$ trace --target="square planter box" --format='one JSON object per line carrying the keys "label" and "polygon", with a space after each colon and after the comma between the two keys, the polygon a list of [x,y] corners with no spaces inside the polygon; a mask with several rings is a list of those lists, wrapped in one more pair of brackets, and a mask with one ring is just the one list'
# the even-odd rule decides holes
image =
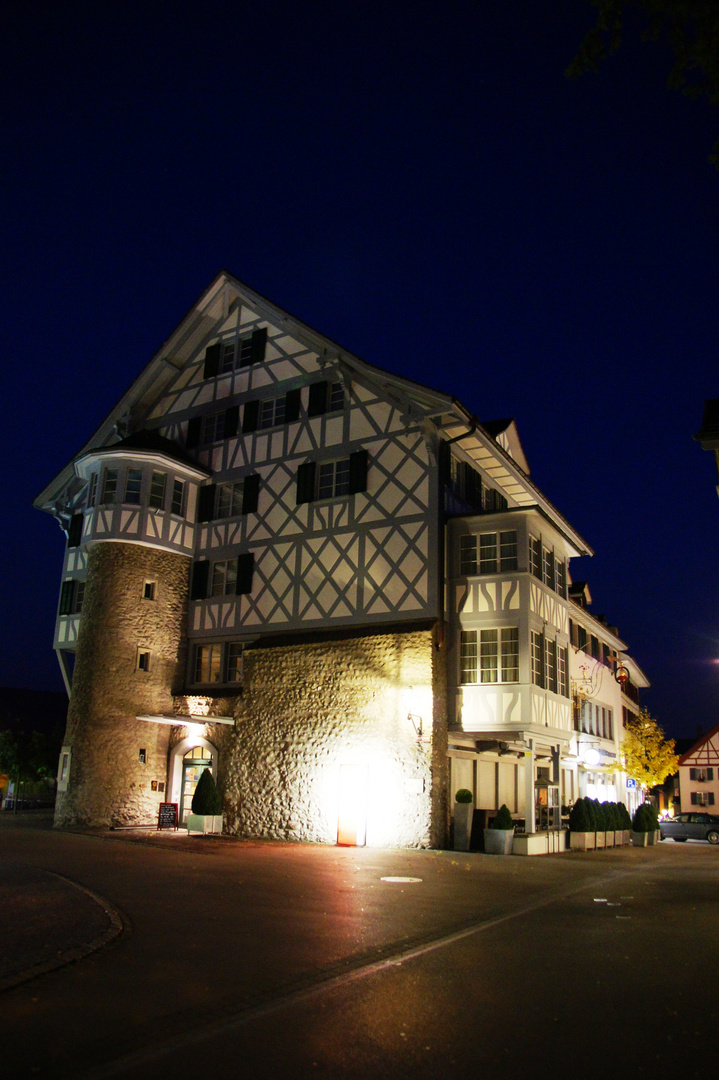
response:
{"label": "square planter box", "polygon": [[615,840],[615,835],[613,830],[611,831],[605,831],[605,847],[609,848],[614,846]]}
{"label": "square planter box", "polygon": [[484,849],[486,854],[512,854],[514,838],[514,830],[504,830],[498,829],[484,828]]}
{"label": "square planter box", "polygon": [[469,851],[470,843],[474,807],[473,803],[454,803],[454,851]]}
{"label": "square planter box", "polygon": [[596,849],[603,849],[605,846],[605,832],[596,832]]}
{"label": "square planter box", "polygon": [[594,850],[596,846],[596,834],[593,832],[582,832],[570,831],[569,836],[569,845],[571,850],[580,850],[578,851]]}
{"label": "square planter box", "polygon": [[637,846],[644,847],[648,845],[648,833],[644,832],[636,832],[632,831],[631,836],[632,846]]}
{"label": "square planter box", "polygon": [[223,819],[222,815],[197,815],[189,814],[187,820],[187,827],[188,835],[192,833],[209,834],[218,834],[222,833],[223,823]]}

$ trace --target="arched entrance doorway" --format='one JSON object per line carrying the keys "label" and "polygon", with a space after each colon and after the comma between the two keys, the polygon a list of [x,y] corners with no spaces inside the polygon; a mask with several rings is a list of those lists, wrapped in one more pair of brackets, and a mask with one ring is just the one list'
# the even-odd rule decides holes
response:
{"label": "arched entrance doorway", "polygon": [[199,777],[206,768],[212,768],[213,776],[217,779],[218,751],[205,737],[189,736],[176,745],[172,750],[170,757],[169,780],[170,801],[178,803],[178,823],[184,824],[191,809],[191,802]]}
{"label": "arched entrance doorway", "polygon": [[212,756],[210,750],[201,746],[193,746],[183,754],[182,767],[181,797],[180,814],[180,823],[185,823],[191,811],[192,799],[200,777],[205,769],[212,767]]}

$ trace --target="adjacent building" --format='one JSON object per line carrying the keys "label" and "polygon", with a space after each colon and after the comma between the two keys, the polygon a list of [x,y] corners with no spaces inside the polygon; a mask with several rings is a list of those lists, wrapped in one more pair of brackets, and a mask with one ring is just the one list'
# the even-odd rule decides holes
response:
{"label": "adjacent building", "polygon": [[[471,787],[478,808],[490,813],[505,801],[530,835],[554,820],[554,811],[581,789],[581,734],[616,746],[621,724],[619,701],[598,699],[601,730],[582,732],[575,705],[574,634],[595,624],[570,596],[570,560],[592,550],[535,485],[512,419],[482,424],[457,399],[361,361],[231,277],[221,272],[79,453],[37,497],[36,506],[56,516],[67,538],[54,643],[70,697],[67,729],[59,767],[56,824],[153,822],[162,803],[175,802],[184,821],[198,776],[210,766],[223,794],[225,830],[244,835],[383,846],[441,846],[446,842],[456,788]],[[609,680],[624,645],[610,628],[601,629]]]}
{"label": "adjacent building", "polygon": [[719,724],[705,735],[701,735],[693,745],[679,757],[679,778],[678,793],[681,813],[699,809],[707,810],[711,814],[719,814],[719,755]]}

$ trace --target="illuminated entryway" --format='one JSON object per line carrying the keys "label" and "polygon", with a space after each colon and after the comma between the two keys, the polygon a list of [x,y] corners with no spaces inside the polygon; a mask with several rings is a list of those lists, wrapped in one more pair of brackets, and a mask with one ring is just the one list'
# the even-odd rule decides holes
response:
{"label": "illuminated entryway", "polygon": [[184,739],[172,749],[170,755],[168,783],[169,801],[178,803],[178,822],[184,824],[191,809],[192,796],[200,776],[206,768],[212,768],[214,777],[217,778],[218,752],[214,745],[205,738],[196,734]]}
{"label": "illuminated entryway", "polygon": [[364,846],[366,841],[368,772],[367,765],[340,765],[339,790],[339,804],[337,844],[349,846]]}
{"label": "illuminated entryway", "polygon": [[180,810],[180,822],[184,823],[191,812],[192,799],[200,777],[205,768],[211,768],[212,762],[212,756],[210,750],[201,746],[194,746],[183,755],[182,780],[182,800]]}

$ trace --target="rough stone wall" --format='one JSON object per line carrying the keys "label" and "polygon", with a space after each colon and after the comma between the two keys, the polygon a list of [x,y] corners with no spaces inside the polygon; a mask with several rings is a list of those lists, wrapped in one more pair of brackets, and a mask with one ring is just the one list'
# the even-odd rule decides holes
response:
{"label": "rough stone wall", "polygon": [[[336,839],[341,764],[367,765],[367,844],[371,846],[439,846],[444,842],[446,808],[446,682],[443,677],[443,658],[431,629],[245,650],[243,696],[237,700],[235,727],[215,731],[220,754],[219,785],[224,794],[225,829],[239,835],[334,843]],[[410,710],[422,716],[426,741],[419,742],[407,717]]]}
{"label": "rough stone wall", "polygon": [[[79,823],[97,825],[156,821],[158,806],[166,794],[151,789],[151,781],[166,782],[170,727],[135,720],[137,714],[173,714],[173,693],[180,690],[184,680],[186,652],[186,618],[190,559],[185,556],[121,542],[106,542],[89,546],[87,575],[65,739],[72,752],[68,791],[57,796],[55,825]],[[151,652],[149,672],[137,670],[137,648],[147,648]],[[144,584],[147,579],[156,581],[155,600],[143,599]],[[140,762],[140,748],[146,751],[146,763]]]}

